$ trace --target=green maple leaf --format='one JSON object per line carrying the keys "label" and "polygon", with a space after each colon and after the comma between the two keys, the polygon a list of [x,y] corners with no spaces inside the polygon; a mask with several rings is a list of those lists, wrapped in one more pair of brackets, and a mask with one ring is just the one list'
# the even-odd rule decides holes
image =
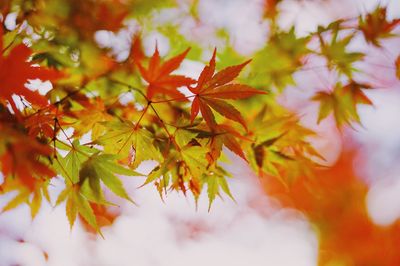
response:
{"label": "green maple leaf", "polygon": [[100,230],[98,226],[94,212],[90,205],[89,201],[82,193],[79,186],[75,185],[67,186],[59,195],[56,202],[56,206],[60,204],[64,201],[66,201],[66,215],[70,225],[71,230],[79,213],[91,227],[101,234]]}
{"label": "green maple leaf", "polygon": [[361,123],[359,115],[357,109],[357,104],[374,105],[371,101],[364,93],[361,89],[371,89],[370,85],[366,84],[358,83],[354,81],[350,81],[348,84],[344,85],[338,82],[332,92],[321,91],[316,93],[312,98],[312,100],[320,102],[320,108],[318,118],[318,123],[333,112],[335,120],[339,128],[345,124],[351,125],[352,122]]}
{"label": "green maple leaf", "polygon": [[80,145],[78,140],[74,140],[70,146],[62,142],[57,142],[57,148],[64,150],[70,150],[65,157],[58,155],[56,159],[56,163],[55,166],[59,173],[67,179],[72,183],[75,184],[79,182],[79,173],[81,166],[88,158],[92,154],[99,151],[98,150],[82,145]]}
{"label": "green maple leaf", "polygon": [[104,146],[104,151],[107,153],[116,154],[124,159],[128,157],[131,157],[129,161],[133,164],[132,167],[135,168],[142,162],[146,160],[152,160],[161,161],[162,156],[157,148],[154,144],[154,138],[153,134],[144,128],[138,127],[129,122],[110,122],[105,124],[108,129],[106,133],[94,142]]}
{"label": "green maple leaf", "polygon": [[100,179],[104,184],[107,187],[114,193],[119,196],[133,202],[125,190],[121,181],[115,174],[131,176],[140,176],[141,174],[126,168],[114,162],[116,157],[112,155],[104,154],[94,154],[83,164],[80,170],[79,175],[80,179],[80,183],[84,183],[88,179],[89,184],[93,191],[95,196],[100,195],[101,189],[99,183]]}
{"label": "green maple leaf", "polygon": [[228,183],[225,178],[224,176],[215,175],[213,176],[207,176],[206,180],[207,186],[207,191],[209,202],[208,211],[210,211],[212,204],[218,194],[219,197],[220,193],[220,189],[221,190],[227,195],[234,201],[236,201],[235,200],[229,188]]}
{"label": "green maple leaf", "polygon": [[[362,60],[365,56],[365,54],[360,52],[352,52],[348,51],[348,47],[350,43],[354,38],[354,34],[350,34],[340,39],[338,37],[339,33],[342,29],[340,22],[331,24],[325,29],[319,28],[318,32],[318,36],[320,43],[320,55],[326,58],[328,65],[328,69],[337,69],[341,73],[345,74],[347,77],[351,78],[353,74],[356,70],[353,66],[354,62]],[[331,40],[328,44],[321,34],[327,31],[327,30],[331,30],[332,35]]]}

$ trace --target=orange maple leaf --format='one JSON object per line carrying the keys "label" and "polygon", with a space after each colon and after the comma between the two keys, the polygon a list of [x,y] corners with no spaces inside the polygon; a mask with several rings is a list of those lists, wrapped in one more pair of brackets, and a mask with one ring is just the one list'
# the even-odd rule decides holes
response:
{"label": "orange maple leaf", "polygon": [[[110,209],[104,205],[98,204],[93,202],[89,202],[90,206],[96,219],[96,222],[99,228],[110,226],[112,225],[118,216],[120,216],[120,212],[114,212],[110,211]],[[90,225],[80,213],[79,216],[85,230],[90,233],[95,234],[99,231],[97,230]]]}
{"label": "orange maple leaf", "polygon": [[23,97],[31,103],[42,107],[47,105],[47,99],[36,91],[32,91],[25,87],[25,85],[29,79],[54,80],[58,79],[62,76],[61,73],[55,70],[34,66],[28,60],[32,53],[30,49],[22,43],[13,48],[8,55],[5,55],[5,51],[9,47],[5,48],[3,46],[3,32],[0,27],[0,82],[1,86],[0,93],[0,101],[8,101],[15,112],[19,112],[12,97],[15,94]]}
{"label": "orange maple leaf", "polygon": [[133,36],[131,45],[129,57],[128,56],[127,62],[128,62],[131,69],[133,70],[135,66],[145,58],[145,55],[142,48],[142,40],[140,34],[135,34],[137,35]]}
{"label": "orange maple leaf", "polygon": [[362,32],[367,42],[371,43],[379,48],[381,46],[378,39],[381,38],[385,38],[393,36],[391,32],[396,26],[400,25],[400,19],[395,19],[389,22],[387,19],[387,7],[378,7],[371,13],[367,14],[365,20],[360,17],[359,22],[359,28]]}
{"label": "orange maple leaf", "polygon": [[248,161],[244,153],[240,144],[235,138],[239,138],[246,141],[251,141],[251,140],[243,136],[233,128],[228,125],[217,125],[215,129],[215,135],[210,138],[210,152],[207,153],[207,160],[211,163],[215,162],[219,157],[221,153],[222,149],[222,144],[231,151],[246,161]]}
{"label": "orange maple leaf", "polygon": [[248,98],[256,94],[265,94],[264,91],[257,90],[249,86],[240,84],[230,84],[239,74],[241,71],[251,60],[250,60],[238,65],[228,67],[214,74],[215,70],[215,66],[216,48],[208,65],[205,66],[198,79],[196,87],[189,87],[190,91],[195,94],[191,110],[191,121],[193,121],[200,111],[208,126],[212,129],[216,127],[215,118],[211,109],[211,108],[227,118],[240,123],[245,128],[247,128],[244,119],[238,110],[230,104],[220,99],[233,99],[231,100]]}
{"label": "orange maple leaf", "polygon": [[50,147],[40,143],[34,139],[20,134],[13,130],[10,130],[5,127],[0,127],[3,134],[7,136],[9,142],[6,151],[0,156],[1,166],[1,172],[7,177],[5,180],[10,177],[18,177],[22,184],[32,191],[34,191],[37,182],[39,182],[53,177],[57,174],[43,162],[39,160],[39,156],[51,156],[53,149]]}
{"label": "orange maple leaf", "polygon": [[63,118],[65,115],[62,110],[58,110],[56,106],[51,108],[47,108],[43,110],[36,112],[31,115],[24,117],[24,124],[27,128],[29,137],[34,137],[43,136],[51,139],[55,137],[60,127],[66,125],[70,125],[70,123],[65,122]]}
{"label": "orange maple leaf", "polygon": [[148,99],[152,99],[155,94],[162,94],[178,98],[185,96],[176,89],[183,86],[188,86],[194,83],[194,80],[185,76],[181,75],[176,75],[170,74],[178,68],[186,56],[190,49],[189,48],[182,53],[162,63],[160,57],[159,53],[157,45],[155,51],[150,60],[147,69],[139,62],[136,63],[142,76],[145,81],[148,82],[147,91],[146,95]]}

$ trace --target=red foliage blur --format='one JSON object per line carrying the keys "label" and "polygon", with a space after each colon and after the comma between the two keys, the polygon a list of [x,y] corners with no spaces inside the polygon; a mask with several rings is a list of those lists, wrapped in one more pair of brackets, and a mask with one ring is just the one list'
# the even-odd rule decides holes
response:
{"label": "red foliage blur", "polygon": [[374,224],[368,215],[365,199],[368,191],[368,186],[362,179],[358,177],[354,170],[356,151],[352,150],[343,152],[333,167],[325,169],[314,169],[314,177],[299,177],[288,189],[277,179],[270,176],[263,180],[263,186],[267,194],[278,199],[284,207],[294,208],[304,213],[315,227],[319,240],[319,265],[326,265],[335,262],[339,265],[400,265],[400,254],[397,249],[400,244],[400,223],[396,223],[388,227],[382,227]]}

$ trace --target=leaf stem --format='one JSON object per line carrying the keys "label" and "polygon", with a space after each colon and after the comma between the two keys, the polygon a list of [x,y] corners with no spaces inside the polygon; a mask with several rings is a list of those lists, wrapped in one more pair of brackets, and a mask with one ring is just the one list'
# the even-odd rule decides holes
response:
{"label": "leaf stem", "polygon": [[176,147],[177,151],[179,151],[181,150],[179,146],[176,142],[174,137],[171,134],[167,128],[166,125],[163,120],[158,113],[150,101],[149,104],[149,105],[154,112],[161,124],[167,134],[169,138],[169,142],[170,140],[174,145]]}

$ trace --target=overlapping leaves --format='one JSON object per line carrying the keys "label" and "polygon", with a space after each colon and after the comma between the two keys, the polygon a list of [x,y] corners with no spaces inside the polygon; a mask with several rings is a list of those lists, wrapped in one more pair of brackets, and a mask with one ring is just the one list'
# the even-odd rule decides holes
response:
{"label": "overlapping leaves", "polygon": [[228,67],[214,74],[216,66],[215,58],[216,56],[216,51],[215,49],[213,55],[208,65],[205,66],[198,79],[196,87],[189,87],[189,89],[195,96],[192,103],[191,112],[191,121],[193,121],[200,111],[204,120],[211,129],[216,128],[217,124],[211,108],[225,117],[239,123],[246,129],[246,122],[238,110],[233,106],[225,101],[227,99],[233,100],[249,98],[250,97],[257,94],[265,94],[265,92],[258,90],[246,85],[229,83],[232,81],[238,76],[241,71],[250,61],[247,61],[239,65]]}

